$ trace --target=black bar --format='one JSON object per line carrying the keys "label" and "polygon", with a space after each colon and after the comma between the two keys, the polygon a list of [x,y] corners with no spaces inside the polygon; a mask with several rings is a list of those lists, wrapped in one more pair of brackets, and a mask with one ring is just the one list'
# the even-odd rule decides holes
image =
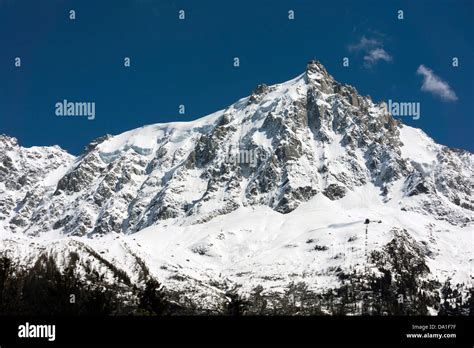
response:
{"label": "black bar", "polygon": [[[303,344],[402,344],[407,343],[418,346],[446,345],[451,347],[460,345],[472,347],[474,322],[474,317],[307,317],[154,317],[0,317],[0,346],[3,348],[18,344],[48,345],[65,344],[129,344],[135,346],[139,344],[188,344],[192,345],[227,344],[284,344],[288,345]],[[54,324],[56,336],[54,342],[48,342],[47,338],[18,338],[18,328],[27,322],[31,324]],[[407,338],[407,334],[455,334],[456,338]],[[414,329],[413,325],[417,325],[418,329]],[[425,326],[425,331],[419,328]]]}

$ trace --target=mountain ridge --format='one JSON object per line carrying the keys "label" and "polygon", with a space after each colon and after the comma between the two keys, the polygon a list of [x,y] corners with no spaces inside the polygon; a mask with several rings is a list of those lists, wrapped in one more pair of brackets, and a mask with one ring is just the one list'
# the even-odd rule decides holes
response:
{"label": "mountain ridge", "polygon": [[[0,234],[6,249],[21,264],[46,252],[67,259],[67,253],[78,248],[85,259],[94,259],[98,270],[105,265],[80,245],[86,245],[119,267],[138,283],[134,273],[142,259],[153,274],[171,288],[184,290],[196,300],[212,287],[212,299],[199,300],[202,306],[216,302],[232,284],[248,293],[261,283],[268,289],[283,289],[290,281],[303,281],[318,290],[338,286],[342,274],[377,275],[381,268],[401,272],[387,255],[394,252],[393,246],[409,245],[407,255],[423,263],[420,279],[451,279],[459,285],[472,279],[472,253],[469,249],[472,227],[474,204],[472,197],[473,156],[470,152],[450,149],[436,143],[422,131],[402,124],[385,111],[383,102],[375,104],[370,97],[361,97],[354,87],[337,83],[318,61],[310,61],[304,73],[289,81],[270,86],[258,85],[252,93],[224,109],[194,121],[148,125],[114,136],[106,135],[91,142],[80,156],[74,157],[58,147],[21,148],[13,138],[0,137]],[[32,256],[25,258],[24,248],[30,250]]]}

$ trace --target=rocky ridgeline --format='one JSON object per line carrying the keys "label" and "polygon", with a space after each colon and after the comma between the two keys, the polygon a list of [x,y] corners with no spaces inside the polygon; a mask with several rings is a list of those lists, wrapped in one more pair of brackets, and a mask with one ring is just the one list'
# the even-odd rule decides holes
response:
{"label": "rocky ridgeline", "polygon": [[65,171],[74,161],[74,157],[57,146],[47,147],[37,147],[25,148],[18,145],[16,138],[0,135],[0,224],[5,224],[6,228],[15,231],[29,232],[31,227],[35,225],[37,221],[36,217],[42,211],[45,201],[49,199],[56,188],[57,181],[54,175],[61,175],[61,171]]}

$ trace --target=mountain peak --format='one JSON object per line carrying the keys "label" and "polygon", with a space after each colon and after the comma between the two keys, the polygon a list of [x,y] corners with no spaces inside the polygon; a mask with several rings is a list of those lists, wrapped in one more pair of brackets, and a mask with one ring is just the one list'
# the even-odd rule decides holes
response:
{"label": "mountain peak", "polygon": [[308,61],[306,68],[306,75],[311,76],[319,73],[328,78],[332,78],[327,71],[323,64],[319,61],[315,59]]}
{"label": "mountain peak", "polygon": [[5,134],[0,134],[0,146],[1,144],[5,145],[14,146],[18,145],[18,140],[14,137],[9,136]]}
{"label": "mountain peak", "polygon": [[[248,294],[261,284],[271,291],[278,287],[286,295],[288,279],[294,284],[306,282],[326,293],[329,285],[338,287],[343,274],[369,274],[371,282],[383,266],[393,278],[411,273],[411,268],[400,267],[396,260],[430,271],[434,277],[462,284],[469,280],[470,237],[474,207],[472,191],[473,155],[439,146],[421,131],[398,123],[383,107],[358,94],[355,88],[335,81],[320,62],[311,60],[304,73],[288,81],[270,86],[259,84],[248,98],[242,98],[225,109],[193,121],[149,125],[112,136],[106,135],[91,142],[77,159],[56,147],[21,147],[13,137],[0,136],[0,250],[23,258],[25,264],[36,264],[31,255],[54,255],[61,269],[68,269],[74,254],[84,261],[84,275],[94,267],[107,279],[114,279],[119,270],[136,284],[154,273],[162,279],[166,287],[199,299],[208,298],[211,288],[220,296],[231,287]],[[426,285],[428,274],[424,271],[421,278]]]}
{"label": "mountain peak", "polygon": [[[10,187],[21,187],[17,180],[24,175],[30,177],[31,185],[24,190],[42,189],[32,196],[32,202],[23,202],[24,195],[8,191],[12,206],[23,205],[21,224],[15,222],[19,211],[6,209],[2,212],[11,230],[33,233],[60,229],[66,234],[105,234],[112,231],[130,233],[169,219],[183,223],[201,223],[244,207],[266,206],[280,213],[288,213],[320,194],[334,201],[342,199],[363,186],[387,202],[396,197],[421,196],[426,205],[422,212],[448,220],[454,224],[464,224],[469,218],[469,190],[461,191],[454,184],[468,182],[469,173],[460,171],[457,180],[440,182],[440,178],[452,175],[470,159],[450,152],[439,154],[439,146],[396,122],[379,107],[357,93],[355,88],[337,83],[318,60],[310,60],[304,75],[274,86],[258,85],[248,99],[244,98],[228,108],[192,122],[152,125],[129,131],[116,136],[105,136],[92,142],[72,165],[72,158],[58,154],[58,161],[50,165],[48,149],[36,148],[35,153],[18,150],[24,158],[25,170],[14,171],[8,165],[15,157],[5,159],[5,168],[0,167],[8,178]],[[39,167],[34,158],[44,158],[44,175],[29,176],[29,168]],[[45,178],[48,170],[61,167],[60,160],[68,167],[67,172],[58,171],[57,176]],[[430,202],[442,202],[437,196],[429,198],[429,194],[442,195],[453,205],[438,204],[436,212]],[[438,166],[431,165],[438,154],[446,158],[446,164]],[[399,204],[415,211],[419,205],[404,200]]]}
{"label": "mountain peak", "polygon": [[309,60],[307,64],[307,70],[313,70],[317,69],[318,70],[322,70],[326,71],[325,67],[323,65],[320,61],[316,59],[311,59],[313,60]]}
{"label": "mountain peak", "polygon": [[310,60],[307,64],[305,75],[305,80],[307,84],[314,87],[322,92],[327,94],[334,93],[334,87],[338,84],[334,79],[327,71],[325,67],[317,60]]}
{"label": "mountain peak", "polygon": [[[189,280],[199,272],[213,282],[225,272],[236,281],[256,286],[255,280],[270,279],[293,279],[297,265],[301,281],[309,281],[308,269],[314,270],[312,284],[320,284],[323,271],[338,279],[340,274],[329,270],[340,266],[348,272],[358,267],[362,255],[387,245],[387,250],[404,250],[411,244],[431,258],[438,257],[443,268],[435,271],[437,275],[454,274],[469,258],[466,240],[472,227],[472,171],[473,156],[465,152],[453,151],[436,143],[419,130],[400,124],[379,105],[358,94],[355,88],[336,82],[319,61],[308,62],[306,72],[288,81],[270,86],[258,85],[249,98],[243,98],[225,109],[194,121],[149,125],[114,136],[107,135],[91,142],[77,159],[55,147],[22,147],[12,138],[0,135],[0,234],[20,237],[24,234],[51,241],[62,235],[78,236],[69,242],[48,244],[53,255],[75,247],[82,256],[86,252],[79,242],[91,243],[91,254],[102,240],[105,248],[98,251],[106,257],[115,251],[122,250],[110,260],[122,260],[128,267],[142,259],[157,272],[165,271],[173,261]],[[143,238],[132,251],[116,233],[135,234],[130,240]],[[459,253],[452,253],[453,235],[463,235],[456,247]],[[343,266],[350,249],[355,251],[354,260]],[[394,249],[389,239],[391,235],[404,246]],[[166,267],[157,267],[155,255],[166,263]],[[20,244],[18,253],[23,256],[25,248]],[[458,273],[458,279],[465,280],[463,271]],[[419,244],[407,234],[420,239]]]}

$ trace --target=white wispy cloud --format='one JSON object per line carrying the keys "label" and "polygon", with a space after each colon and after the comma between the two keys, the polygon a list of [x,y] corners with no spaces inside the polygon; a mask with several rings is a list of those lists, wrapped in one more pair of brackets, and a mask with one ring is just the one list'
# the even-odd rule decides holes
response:
{"label": "white wispy cloud", "polygon": [[358,43],[352,44],[347,47],[350,52],[362,52],[364,55],[364,66],[368,68],[373,67],[379,61],[391,62],[393,59],[391,55],[383,48],[383,41],[378,38],[367,38],[366,36],[362,36]]}
{"label": "white wispy cloud", "polygon": [[386,52],[383,48],[375,48],[371,50],[364,56],[364,58],[365,64],[370,67],[374,65],[380,60],[388,62],[392,62],[392,56]]}
{"label": "white wispy cloud", "polygon": [[421,64],[417,70],[417,74],[423,76],[423,83],[420,90],[429,92],[445,101],[455,101],[458,99],[455,93],[446,81],[443,80],[433,72],[434,71]]}
{"label": "white wispy cloud", "polygon": [[383,43],[378,39],[373,38],[369,39],[364,36],[362,36],[362,37],[358,43],[354,44],[348,46],[348,50],[351,51],[366,51],[374,47],[379,46]]}

